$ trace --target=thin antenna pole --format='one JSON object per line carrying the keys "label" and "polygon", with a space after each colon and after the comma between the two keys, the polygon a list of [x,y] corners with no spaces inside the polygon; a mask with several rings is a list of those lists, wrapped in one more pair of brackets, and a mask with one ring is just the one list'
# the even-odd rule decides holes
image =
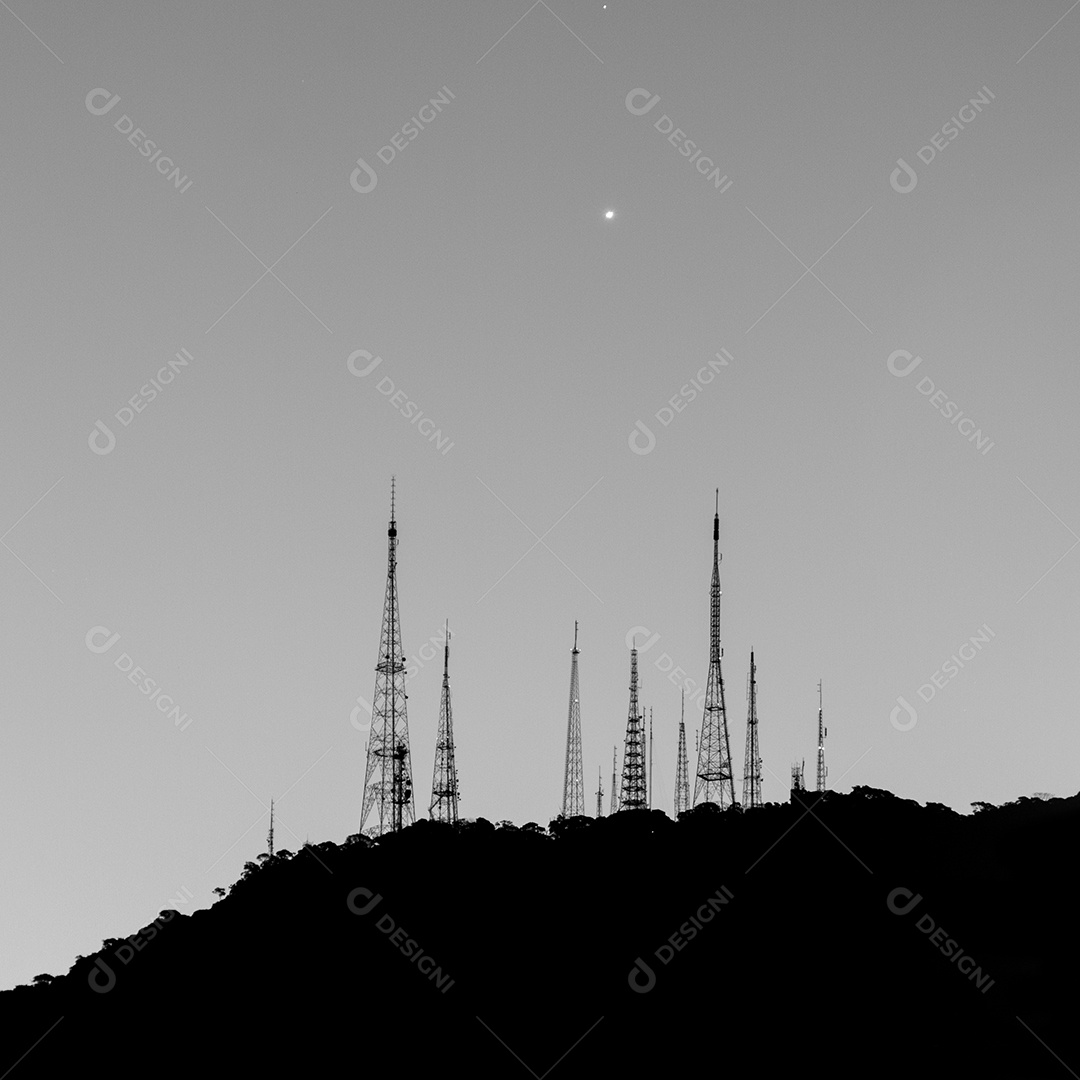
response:
{"label": "thin antenna pole", "polygon": [[651,705],[648,713],[650,717],[649,726],[649,761],[648,784],[648,808],[652,810],[653,784],[653,710]]}

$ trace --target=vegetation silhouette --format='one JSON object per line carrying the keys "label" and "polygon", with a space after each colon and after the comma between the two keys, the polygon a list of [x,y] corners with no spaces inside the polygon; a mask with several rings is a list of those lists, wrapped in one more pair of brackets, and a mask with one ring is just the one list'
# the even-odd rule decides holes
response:
{"label": "vegetation silhouette", "polygon": [[378,840],[359,835],[259,857],[213,906],[188,916],[168,910],[129,939],[110,939],[63,974],[0,994],[0,1074],[17,1063],[11,1080],[99,1070],[113,1076],[321,1075],[337,1069],[388,1070],[402,1078],[448,1071],[483,1077],[575,1077],[753,1068],[766,1075],[789,1070],[841,1077],[936,1075],[1059,1077],[1080,1066],[1071,982],[1079,952],[1073,852],[1080,818],[1080,798],[1023,798],[999,808],[980,802],[971,815],[858,786],[849,795],[808,793],[749,812],[703,805],[673,820],[657,810],[522,825],[468,819],[454,826],[424,820]]}

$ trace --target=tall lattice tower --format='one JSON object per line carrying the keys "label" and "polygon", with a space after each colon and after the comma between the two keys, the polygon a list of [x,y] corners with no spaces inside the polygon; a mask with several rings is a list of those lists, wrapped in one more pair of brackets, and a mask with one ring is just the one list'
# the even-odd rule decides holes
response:
{"label": "tall lattice tower", "polygon": [[458,820],[459,787],[456,766],[448,665],[450,636],[447,623],[445,630],[444,667],[438,731],[436,745],[431,801],[429,807],[429,815],[431,819],[455,824]]}
{"label": "tall lattice tower", "polygon": [[598,782],[596,818],[600,818],[604,816],[603,809],[603,797],[604,793],[602,783],[602,767],[598,767]]}
{"label": "tall lattice tower", "polygon": [[681,695],[681,711],[679,729],[677,768],[675,787],[675,798],[674,807],[676,820],[681,812],[690,809],[690,799],[688,765],[685,720],[685,691]]}
{"label": "tall lattice tower", "polygon": [[274,801],[272,797],[270,809],[270,819],[268,837],[268,853],[271,858],[274,854]]}
{"label": "tall lattice tower", "polygon": [[585,814],[578,673],[578,659],[579,651],[577,647],[578,624],[575,620],[574,644],[571,655],[571,666],[570,687],[562,811],[563,817],[580,816]]}
{"label": "tall lattice tower", "polygon": [[823,793],[826,789],[827,768],[825,764],[824,743],[827,731],[823,724],[822,697],[822,684],[819,679],[819,702],[818,725],[817,770],[816,790]]}
{"label": "tall lattice tower", "polygon": [[639,709],[638,692],[637,651],[635,646],[631,651],[630,699],[624,749],[624,761],[619,804],[620,811],[648,808],[647,793],[644,716]]}
{"label": "tall lattice tower", "polygon": [[718,489],[713,531],[714,553],[710,605],[710,653],[703,721],[699,745],[694,796],[694,805],[704,802],[717,802],[722,810],[735,804],[734,784],[721,669],[722,652],[720,630],[721,599],[719,537]]}
{"label": "tall lattice tower", "polygon": [[372,710],[372,724],[367,750],[367,760],[360,832],[375,807],[378,812],[378,834],[400,830],[414,821],[415,817],[405,691],[405,666],[401,641],[396,560],[397,534],[395,515],[395,483],[392,478],[391,513],[388,531],[388,573],[380,637],[379,657]]}
{"label": "tall lattice tower", "polygon": [[748,714],[744,761],[743,792],[742,804],[745,809],[760,807],[762,803],[761,787],[762,781],[762,764],[759,751],[758,736],[758,723],[756,703],[756,670],[753,649],[750,656],[750,668],[748,690]]}
{"label": "tall lattice tower", "polygon": [[613,761],[610,800],[609,814],[614,814],[619,808],[617,777],[617,747],[613,745]]}

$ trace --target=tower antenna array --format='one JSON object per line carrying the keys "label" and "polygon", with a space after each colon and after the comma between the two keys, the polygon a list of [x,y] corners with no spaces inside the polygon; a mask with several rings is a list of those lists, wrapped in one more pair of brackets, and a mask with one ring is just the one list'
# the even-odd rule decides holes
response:
{"label": "tower antenna array", "polygon": [[644,718],[638,707],[638,693],[637,646],[631,649],[630,696],[624,750],[624,761],[619,806],[620,811],[647,809],[647,783],[646,774]]}
{"label": "tower antenna array", "polygon": [[823,793],[826,789],[827,768],[825,764],[824,743],[827,731],[823,724],[822,697],[822,683],[819,679],[819,702],[818,727],[817,772],[816,790]]}
{"label": "tower antenna array", "polygon": [[710,597],[710,653],[703,721],[698,754],[694,798],[694,805],[704,802],[715,802],[723,809],[735,804],[734,784],[724,697],[724,688],[721,667],[722,652],[720,630],[721,601],[718,496],[717,488],[717,501],[713,527],[714,557]]}
{"label": "tower antenna array", "polygon": [[569,701],[562,813],[563,817],[580,816],[585,814],[578,672],[578,659],[579,651],[577,647],[578,624],[575,620],[574,644],[571,655],[570,695]]}
{"label": "tower antenna array", "polygon": [[743,792],[742,804],[745,810],[762,806],[761,786],[762,782],[762,765],[759,751],[758,736],[758,724],[756,704],[756,669],[753,649],[751,650],[748,692],[748,713],[744,763]]}
{"label": "tower antenna array", "polygon": [[395,512],[395,481],[392,477],[391,513],[388,531],[388,570],[372,714],[372,727],[367,749],[367,760],[360,826],[362,830],[373,809],[378,811],[377,833],[396,832],[414,822],[415,814],[405,692],[405,666],[401,641],[396,558],[397,534]]}
{"label": "tower antenna array", "polygon": [[674,807],[676,820],[681,812],[690,809],[690,804],[687,751],[685,724],[685,691],[681,691],[681,711],[679,729],[677,768],[675,787],[675,802]]}
{"label": "tower antenna array", "polygon": [[447,623],[444,630],[445,637],[444,650],[444,670],[433,776],[432,792],[429,813],[431,819],[455,824],[458,820],[459,789],[456,763],[448,666],[450,636]]}

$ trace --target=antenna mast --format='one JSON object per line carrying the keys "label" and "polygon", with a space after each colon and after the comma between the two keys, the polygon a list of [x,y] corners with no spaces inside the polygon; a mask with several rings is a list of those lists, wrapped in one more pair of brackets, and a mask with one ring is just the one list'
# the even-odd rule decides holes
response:
{"label": "antenna mast", "polygon": [[685,724],[685,691],[681,691],[681,709],[679,729],[677,768],[675,787],[675,819],[683,812],[689,809],[690,805],[687,750]]}
{"label": "antenna mast", "polygon": [[756,670],[753,650],[751,650],[748,692],[748,713],[744,763],[743,790],[743,808],[748,809],[762,806],[761,786],[762,782],[762,765],[759,751],[758,736],[758,723],[756,705]]}
{"label": "antenna mast", "polygon": [[602,767],[598,767],[598,781],[597,802],[596,819],[604,817],[603,808],[603,796],[604,794],[602,784]]}
{"label": "antenna mast", "polygon": [[441,696],[439,723],[436,745],[431,801],[429,807],[429,815],[431,819],[455,824],[458,820],[459,791],[453,731],[450,685],[448,675],[448,666],[450,635],[447,622],[444,628],[445,639],[444,650],[444,672]]}
{"label": "antenna mast", "polygon": [[268,838],[268,854],[272,857],[274,853],[274,801],[272,797],[271,801],[270,814],[270,820]]}
{"label": "antenna mast", "polygon": [[613,745],[613,762],[609,813],[613,815],[618,809],[617,772],[617,747]]}
{"label": "antenna mast", "polygon": [[822,684],[819,679],[818,739],[817,760],[817,783],[816,788],[818,792],[824,792],[826,788],[827,769],[825,764],[824,743],[827,732],[823,724],[822,699]]}
{"label": "antenna mast", "polygon": [[563,817],[582,816],[585,812],[578,673],[578,659],[579,651],[577,647],[578,624],[575,620],[574,644],[571,655],[570,697],[569,701],[562,813]]}
{"label": "antenna mast", "polygon": [[649,716],[649,758],[648,781],[648,808],[652,810],[653,784],[653,709],[650,705]]}
{"label": "antenna mast", "polygon": [[397,537],[395,510],[395,479],[392,477],[391,514],[388,531],[388,573],[380,637],[379,660],[376,666],[376,679],[360,826],[360,832],[374,807],[378,809],[377,833],[395,832],[412,823],[415,817],[406,705],[405,676],[398,601],[396,557]]}
{"label": "antenna mast", "polygon": [[639,709],[638,700],[637,650],[635,646],[631,651],[630,697],[624,751],[624,762],[619,807],[620,811],[642,809],[647,809],[647,782],[646,778],[644,717]]}
{"label": "antenna mast", "polygon": [[701,802],[716,802],[722,810],[735,804],[734,783],[725,705],[721,661],[723,653],[720,634],[721,590],[719,570],[719,522],[717,489],[717,499],[713,530],[714,558],[710,598],[710,654],[703,722],[698,753],[694,799],[695,807]]}

